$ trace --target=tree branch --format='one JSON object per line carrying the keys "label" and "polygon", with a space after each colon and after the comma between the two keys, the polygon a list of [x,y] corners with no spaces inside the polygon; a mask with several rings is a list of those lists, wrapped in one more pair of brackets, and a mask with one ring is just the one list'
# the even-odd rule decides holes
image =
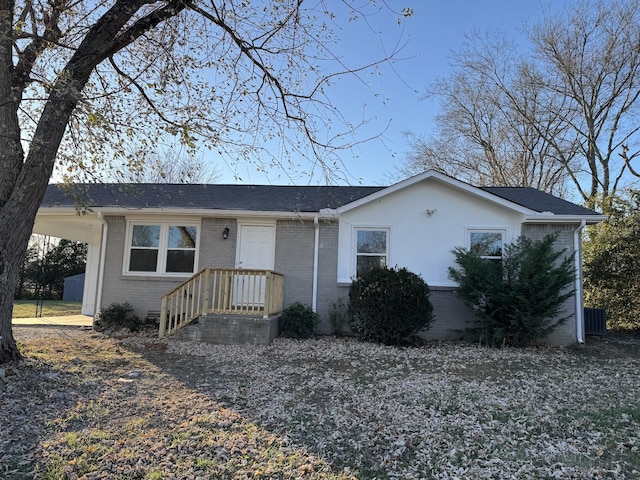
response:
{"label": "tree branch", "polygon": [[153,100],[149,97],[144,89],[136,80],[121,69],[117,65],[112,57],[110,57],[109,61],[111,65],[118,74],[130,82],[130,84],[134,86],[144,100],[163,121],[168,124],[173,126],[177,129],[184,130],[184,126],[175,122],[171,120],[165,115],[162,112],[156,105]]}
{"label": "tree branch", "polygon": [[45,9],[42,13],[43,17],[44,31],[43,36],[38,36],[37,32],[35,14],[30,1],[27,4],[19,20],[26,19],[27,13],[31,17],[34,25],[33,30],[32,40],[23,51],[18,53],[18,61],[14,70],[14,87],[22,92],[29,81],[29,77],[38,58],[50,43],[56,44],[59,40],[62,34],[59,25],[60,16],[66,7],[67,0],[50,0],[51,9],[48,13]]}

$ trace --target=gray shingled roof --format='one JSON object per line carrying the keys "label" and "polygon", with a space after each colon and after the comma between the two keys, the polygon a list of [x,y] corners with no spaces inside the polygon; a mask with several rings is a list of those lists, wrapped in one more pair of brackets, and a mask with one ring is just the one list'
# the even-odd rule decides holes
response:
{"label": "gray shingled roof", "polygon": [[181,184],[73,184],[73,194],[54,185],[49,185],[41,206],[46,207],[72,207],[78,204],[75,199],[80,199],[80,204],[91,207],[122,207],[130,209],[147,208],[170,208],[281,212],[317,212],[325,208],[336,208],[381,190],[384,187],[315,186],[226,185]]}
{"label": "gray shingled roof", "polygon": [[600,215],[599,213],[588,209],[531,187],[480,187],[482,190],[512,202],[540,213],[545,212],[550,212],[557,215],[574,215],[578,216],[589,215]]}
{"label": "gray shingled roof", "polygon": [[[68,190],[69,186],[62,189],[54,185],[49,185],[41,206],[46,207],[73,207],[79,204],[90,207],[121,207],[129,209],[149,208],[202,209],[277,212],[318,212],[322,209],[339,207],[377,192],[385,188],[378,186],[294,186],[238,185],[170,184],[73,184],[73,194]],[[598,215],[598,213],[532,188],[514,187],[481,187],[484,191],[537,212],[549,212],[559,215]]]}

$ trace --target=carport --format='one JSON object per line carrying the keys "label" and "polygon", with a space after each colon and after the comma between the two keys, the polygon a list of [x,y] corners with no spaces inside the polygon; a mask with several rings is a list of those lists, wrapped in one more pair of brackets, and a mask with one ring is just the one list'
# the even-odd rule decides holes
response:
{"label": "carport", "polygon": [[96,305],[99,305],[100,280],[101,276],[100,267],[100,261],[102,242],[103,224],[100,213],[89,212],[81,215],[73,208],[55,208],[55,212],[48,211],[48,207],[41,207],[36,217],[33,233],[51,236],[86,243],[87,247],[87,260],[85,272],[85,279],[81,314],[92,316],[96,313]]}

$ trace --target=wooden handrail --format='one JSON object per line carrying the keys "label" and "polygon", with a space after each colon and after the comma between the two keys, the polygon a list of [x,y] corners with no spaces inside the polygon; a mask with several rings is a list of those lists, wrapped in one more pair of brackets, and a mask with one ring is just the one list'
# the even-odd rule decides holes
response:
{"label": "wooden handrail", "polygon": [[283,307],[283,291],[284,283],[282,274],[268,270],[252,269],[229,269],[205,268],[185,282],[172,290],[162,297],[159,336],[163,337],[173,333],[202,315],[215,314],[261,315],[265,318],[281,312]]}

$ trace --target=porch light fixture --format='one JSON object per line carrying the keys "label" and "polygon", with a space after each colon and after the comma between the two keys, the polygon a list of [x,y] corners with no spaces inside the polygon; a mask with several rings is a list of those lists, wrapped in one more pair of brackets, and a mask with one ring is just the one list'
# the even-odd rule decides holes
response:
{"label": "porch light fixture", "polygon": [[230,230],[229,227],[225,227],[223,231],[222,232],[222,237],[225,241],[228,238]]}

